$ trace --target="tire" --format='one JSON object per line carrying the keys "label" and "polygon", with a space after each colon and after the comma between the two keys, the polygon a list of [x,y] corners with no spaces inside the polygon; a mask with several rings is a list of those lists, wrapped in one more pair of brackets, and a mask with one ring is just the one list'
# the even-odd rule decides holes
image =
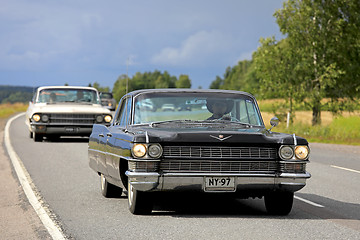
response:
{"label": "tire", "polygon": [[35,142],[42,142],[43,138],[43,135],[38,133],[33,132],[35,133],[33,133],[33,138]]}
{"label": "tire", "polygon": [[151,196],[150,193],[139,191],[132,187],[131,183],[128,180],[128,203],[130,212],[136,215],[146,215],[151,214],[153,207],[153,201]]}
{"label": "tire", "polygon": [[60,137],[60,135],[47,135],[47,139],[51,141],[59,141]]}
{"label": "tire", "polygon": [[122,188],[120,188],[108,182],[103,174],[100,174],[100,178],[101,190],[102,195],[107,198],[116,197],[120,197],[122,193]]}
{"label": "tire", "polygon": [[294,192],[273,192],[268,194],[266,194],[264,199],[266,208],[268,213],[272,215],[280,215],[284,216],[289,214],[291,211],[293,203],[294,196]]}
{"label": "tire", "polygon": [[32,138],[33,138],[33,132],[29,131],[29,137]]}

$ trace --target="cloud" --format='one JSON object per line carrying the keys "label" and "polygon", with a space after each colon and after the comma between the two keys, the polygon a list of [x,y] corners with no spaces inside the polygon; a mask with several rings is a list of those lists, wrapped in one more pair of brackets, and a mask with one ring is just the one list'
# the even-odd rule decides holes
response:
{"label": "cloud", "polygon": [[57,68],[61,67],[59,63],[64,57],[69,58],[65,65],[85,58],[81,55],[76,56],[83,50],[86,41],[88,41],[90,32],[101,27],[103,23],[102,17],[95,13],[86,11],[79,9],[74,9],[70,6],[62,5],[53,5],[49,3],[30,2],[24,1],[20,3],[6,0],[5,9],[0,12],[2,14],[0,19],[7,23],[7,27],[5,24],[0,24],[0,30],[7,32],[0,36],[0,68],[11,70],[21,69],[34,70],[52,66]]}
{"label": "cloud", "polygon": [[200,65],[204,65],[210,61],[220,60],[221,56],[223,56],[230,51],[234,43],[234,39],[229,35],[224,34],[218,31],[200,31],[192,35],[182,42],[180,47],[168,47],[164,48],[158,53],[153,56],[151,60],[152,64],[169,65],[183,66]]}

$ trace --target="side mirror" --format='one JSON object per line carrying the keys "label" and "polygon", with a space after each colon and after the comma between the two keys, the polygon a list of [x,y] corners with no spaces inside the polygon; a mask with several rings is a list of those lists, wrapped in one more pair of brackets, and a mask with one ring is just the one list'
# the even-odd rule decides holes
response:
{"label": "side mirror", "polygon": [[274,127],[278,126],[279,122],[279,119],[277,117],[273,117],[270,121],[271,126]]}
{"label": "side mirror", "polygon": [[270,121],[271,126],[272,126],[268,131],[270,132],[272,128],[276,127],[276,125],[277,127],[279,123],[279,119],[277,117],[273,117]]}

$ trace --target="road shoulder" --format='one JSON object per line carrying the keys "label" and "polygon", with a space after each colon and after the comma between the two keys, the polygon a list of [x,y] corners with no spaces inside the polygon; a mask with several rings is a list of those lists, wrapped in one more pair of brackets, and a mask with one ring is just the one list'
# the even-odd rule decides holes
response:
{"label": "road shoulder", "polygon": [[0,219],[0,230],[2,239],[51,239],[49,234],[30,204],[16,176],[8,155],[7,155],[4,144],[4,131],[6,120],[0,118],[0,183],[0,191],[1,195],[0,200],[0,215],[2,216]]}

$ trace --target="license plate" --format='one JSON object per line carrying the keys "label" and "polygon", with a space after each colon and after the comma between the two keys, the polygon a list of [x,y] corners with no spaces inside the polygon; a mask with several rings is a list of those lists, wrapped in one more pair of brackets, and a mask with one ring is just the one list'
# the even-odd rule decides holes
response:
{"label": "license plate", "polygon": [[75,132],[75,128],[71,127],[66,127],[65,130],[67,132]]}
{"label": "license plate", "polygon": [[205,191],[235,191],[235,178],[233,177],[205,177]]}

